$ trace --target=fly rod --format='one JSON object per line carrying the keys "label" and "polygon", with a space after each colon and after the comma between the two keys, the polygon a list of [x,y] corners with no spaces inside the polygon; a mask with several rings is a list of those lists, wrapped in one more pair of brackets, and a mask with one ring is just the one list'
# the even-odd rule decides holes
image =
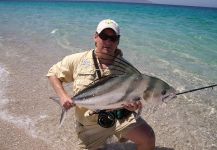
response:
{"label": "fly rod", "polygon": [[208,88],[212,88],[216,86],[217,86],[217,84],[213,84],[213,85],[202,87],[190,90],[178,93],[175,94],[178,95],[179,95],[188,93],[196,91],[201,90]]}

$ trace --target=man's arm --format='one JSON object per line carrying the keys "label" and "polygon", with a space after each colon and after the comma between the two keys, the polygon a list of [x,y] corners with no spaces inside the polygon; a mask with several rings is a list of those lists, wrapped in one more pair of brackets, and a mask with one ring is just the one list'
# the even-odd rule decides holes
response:
{"label": "man's arm", "polygon": [[60,97],[60,102],[62,106],[66,109],[70,109],[74,104],[73,105],[73,100],[71,98],[67,93],[64,88],[61,81],[55,76],[49,76],[48,78],[57,95]]}

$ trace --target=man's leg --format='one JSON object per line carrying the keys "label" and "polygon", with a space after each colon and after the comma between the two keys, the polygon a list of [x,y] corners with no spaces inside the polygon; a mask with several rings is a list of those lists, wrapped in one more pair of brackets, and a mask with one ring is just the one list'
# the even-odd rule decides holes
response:
{"label": "man's leg", "polygon": [[122,132],[122,138],[124,138],[133,141],[136,145],[138,150],[154,150],[155,146],[155,135],[153,130],[142,118],[138,118],[136,122],[130,125],[125,129]]}
{"label": "man's leg", "polygon": [[[153,130],[143,119],[142,121],[143,123],[138,125],[138,126],[133,127],[126,131],[126,132],[123,136],[123,137],[132,141],[136,144],[137,148],[137,150],[154,150],[155,146],[155,135]],[[138,121],[140,122],[142,120]],[[140,119],[142,118],[138,118]]]}
{"label": "man's leg", "polygon": [[78,135],[79,141],[79,146],[80,150],[98,150],[98,149],[100,150],[100,147],[105,146],[103,145],[107,143],[106,142],[107,138],[111,136],[114,133],[115,127],[107,128],[103,128],[98,125],[99,124],[85,126],[77,122],[76,131]]}
{"label": "man's leg", "polygon": [[[147,122],[140,117],[137,118],[136,113],[132,113],[129,117],[126,118],[121,120],[117,120],[117,124],[115,134],[119,141],[124,141],[129,140],[133,141],[136,145],[138,150],[154,150],[155,146],[155,135],[153,129],[147,123]],[[124,140],[125,139],[127,140]]]}

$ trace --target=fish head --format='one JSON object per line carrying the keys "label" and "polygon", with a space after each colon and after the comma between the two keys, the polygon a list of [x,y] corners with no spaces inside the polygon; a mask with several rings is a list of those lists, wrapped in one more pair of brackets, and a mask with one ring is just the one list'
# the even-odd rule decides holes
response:
{"label": "fish head", "polygon": [[163,102],[165,102],[165,103],[171,100],[176,97],[176,91],[173,87],[168,85],[169,86],[166,90],[162,90],[160,94],[161,94],[160,100]]}
{"label": "fish head", "polygon": [[156,103],[163,102],[167,102],[176,97],[176,90],[171,86],[164,81],[160,79],[154,77],[150,77],[149,81],[147,82],[146,83],[146,88],[143,93],[143,99],[147,102]]}

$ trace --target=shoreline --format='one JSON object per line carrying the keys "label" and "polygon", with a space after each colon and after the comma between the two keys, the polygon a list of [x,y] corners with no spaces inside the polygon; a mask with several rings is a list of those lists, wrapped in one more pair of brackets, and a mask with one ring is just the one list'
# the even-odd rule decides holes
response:
{"label": "shoreline", "polygon": [[[52,108],[52,102],[48,100],[48,95],[46,87],[48,83],[46,77],[46,71],[49,67],[50,62],[43,58],[43,50],[39,51],[36,49],[32,49],[31,45],[25,44],[23,45],[22,41],[9,41],[4,43],[4,47],[0,47],[1,63],[3,68],[1,71],[3,77],[1,83],[3,83],[0,88],[1,92],[0,97],[1,97],[0,110],[0,135],[1,147],[5,150],[19,149],[20,150],[35,149],[40,149],[44,150],[55,149],[52,144],[52,140],[47,140],[45,133],[41,134],[40,123],[44,122],[48,118],[53,116],[48,113],[54,113],[56,110],[48,110]],[[5,72],[8,75],[4,75]],[[57,119],[55,123],[58,123]]]}
{"label": "shoreline", "polygon": [[[37,150],[35,149],[48,150],[68,150],[77,149],[78,141],[75,131],[73,117],[66,117],[64,124],[61,128],[58,129],[60,113],[61,112],[60,107],[50,100],[48,96],[55,95],[54,91],[50,86],[46,77],[45,76],[49,68],[61,58],[69,53],[68,51],[59,51],[55,49],[51,52],[47,52],[49,51],[44,49],[38,50],[36,46],[33,50],[30,45],[25,44],[21,45],[19,41],[10,41],[4,43],[4,48],[0,47],[0,55],[1,59],[0,63],[7,73],[7,77],[3,81],[8,83],[0,87],[2,91],[0,107],[0,145],[5,150],[11,150],[15,149],[24,150],[30,149]],[[134,144],[128,142],[123,144],[115,143],[115,139],[110,139],[111,143],[105,147],[106,149],[113,150],[120,150],[118,149],[130,150],[135,148]],[[68,112],[67,116],[73,115],[73,110]],[[157,150],[166,149],[158,146]],[[4,103],[3,103],[2,99],[6,99]],[[170,148],[165,150],[171,150]]]}
{"label": "shoreline", "polygon": [[[74,117],[66,117],[64,124],[61,128],[58,129],[60,113],[61,111],[59,106],[48,98],[51,96],[56,96],[54,92],[45,76],[49,68],[60,59],[72,52],[63,49],[52,43],[48,45],[42,45],[43,41],[32,41],[29,43],[25,41],[17,40],[5,40],[0,49],[0,64],[2,64],[7,73],[7,80],[0,80],[1,82],[5,82],[7,84],[2,85],[4,89],[2,92],[0,106],[0,115],[6,113],[2,120],[0,116],[0,144],[4,150],[10,149],[28,150],[26,149],[67,150],[77,149],[77,145],[78,141],[75,133],[74,124]],[[203,147],[208,150],[212,147],[216,149],[214,136],[213,136],[211,140],[209,138],[211,133],[215,132],[216,108],[213,100],[213,104],[200,103],[205,100],[206,96],[204,91],[204,97],[201,95],[188,95],[188,97],[177,99],[165,106],[161,106],[158,111],[149,113],[148,111],[144,110],[142,115],[145,119],[155,130],[157,139],[156,145],[158,150],[179,150],[183,149],[183,145],[186,149],[190,149],[193,145],[196,149],[200,149]],[[118,149],[130,150],[134,149],[134,145],[130,143],[119,144],[117,143],[113,143],[106,147],[109,150],[120,150]],[[67,116],[72,116],[74,112],[70,110]],[[199,128],[206,126],[208,128]],[[1,100],[5,98],[5,102]],[[200,100],[198,104],[196,100]],[[203,122],[205,118],[207,121]]]}
{"label": "shoreline", "polygon": [[49,145],[42,140],[35,138],[31,137],[33,136],[28,136],[23,129],[18,128],[13,124],[8,123],[10,122],[5,122],[1,120],[0,121],[0,134],[1,132],[0,141],[1,149],[4,150],[18,150],[16,149],[23,150],[32,149],[37,150],[35,149],[46,150],[50,150]]}

